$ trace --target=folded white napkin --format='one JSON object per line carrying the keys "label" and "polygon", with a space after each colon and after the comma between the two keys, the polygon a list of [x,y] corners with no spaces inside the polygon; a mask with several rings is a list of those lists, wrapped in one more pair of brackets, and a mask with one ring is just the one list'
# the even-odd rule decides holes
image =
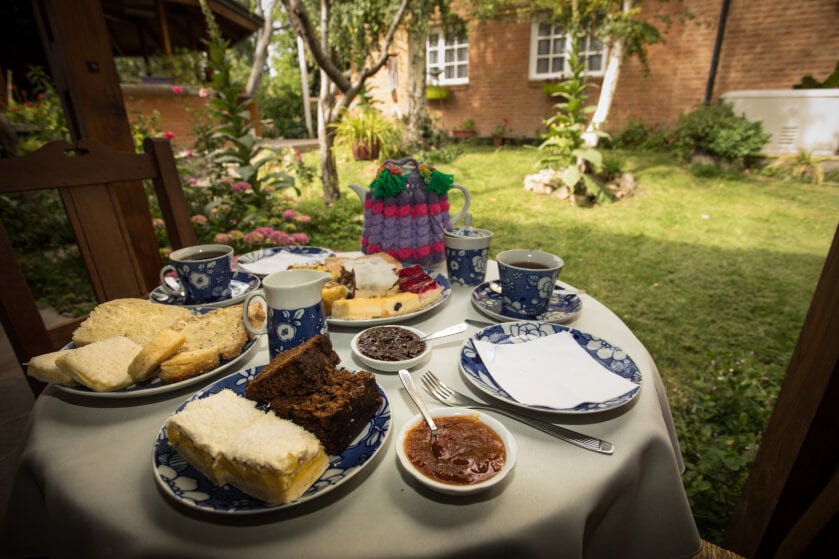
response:
{"label": "folded white napkin", "polygon": [[271,255],[260,259],[254,262],[239,262],[238,265],[243,269],[250,273],[266,275],[274,272],[286,270],[290,265],[311,265],[325,262],[325,256],[322,254],[295,254],[284,251],[279,251]]}
{"label": "folded white napkin", "polygon": [[484,341],[474,341],[475,347],[493,379],[514,399],[522,404],[563,409],[572,408],[583,403],[594,403],[606,401],[625,394],[637,386],[633,383],[613,373],[592,358],[590,354],[577,343],[568,331],[521,343],[507,344],[494,344]]}

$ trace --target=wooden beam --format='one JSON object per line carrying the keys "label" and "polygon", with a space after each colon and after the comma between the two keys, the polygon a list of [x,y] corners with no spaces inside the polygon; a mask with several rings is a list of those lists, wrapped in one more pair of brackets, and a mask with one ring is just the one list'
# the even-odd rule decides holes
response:
{"label": "wooden beam", "polygon": [[[73,140],[89,137],[120,151],[134,152],[134,146],[100,0],[33,0],[33,6],[54,81],[63,105]],[[129,296],[144,296],[159,284],[158,273],[162,264],[152,224],[149,205],[141,182],[61,192],[82,254],[90,269],[99,272],[92,274],[91,281],[100,300]]]}
{"label": "wooden beam", "polygon": [[[835,475],[839,462],[839,453],[836,449],[836,434],[839,430],[839,286],[839,228],[837,228],[775,407],[766,429],[741,497],[736,507],[725,537],[724,547],[747,557],[774,557],[788,533],[796,533],[795,540],[786,541],[787,548],[806,549],[808,545],[824,545],[825,532],[815,525],[823,521],[825,510],[835,510],[835,501],[826,505],[823,500],[837,496]],[[810,542],[800,540],[803,533],[814,539]]]}
{"label": "wooden beam", "polygon": [[164,55],[171,55],[173,54],[169,31],[169,27],[165,5],[163,0],[156,0],[158,22],[160,29]]}

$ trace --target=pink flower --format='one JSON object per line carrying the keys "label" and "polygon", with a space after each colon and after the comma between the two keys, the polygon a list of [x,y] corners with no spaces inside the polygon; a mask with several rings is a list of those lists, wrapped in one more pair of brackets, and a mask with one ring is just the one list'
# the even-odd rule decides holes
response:
{"label": "pink flower", "polygon": [[301,153],[298,149],[294,149],[293,151],[299,163],[303,163],[303,159]]}
{"label": "pink flower", "polygon": [[288,219],[293,219],[297,216],[297,212],[296,211],[292,209],[287,209],[289,210],[285,210],[282,214],[283,218]]}
{"label": "pink flower", "polygon": [[274,230],[272,227],[268,226],[264,226],[255,229],[254,232],[258,233],[264,236],[265,237],[269,237],[273,232],[274,234]]}
{"label": "pink flower", "polygon": [[207,219],[204,215],[198,214],[191,217],[191,222],[195,224],[201,225],[205,225],[206,224],[208,220]]}
{"label": "pink flower", "polygon": [[296,216],[295,220],[301,223],[310,223],[312,218],[310,216],[301,214],[301,215]]}
{"label": "pink flower", "polygon": [[185,155],[187,157],[194,157],[195,155],[196,154],[192,151],[194,150],[186,150]]}
{"label": "pink flower", "polygon": [[218,244],[226,244],[230,242],[231,241],[231,237],[229,234],[225,233],[217,233],[214,237],[214,242]]}
{"label": "pink flower", "polygon": [[193,185],[197,184],[198,180],[194,177],[190,177],[186,180],[189,185]]}
{"label": "pink flower", "polygon": [[165,138],[171,139],[175,137],[175,135],[173,132],[169,131],[168,131],[163,134]]}
{"label": "pink flower", "polygon": [[251,185],[244,181],[239,181],[231,184],[231,189],[235,192],[244,192],[251,189]]}
{"label": "pink flower", "polygon": [[273,231],[269,236],[269,241],[274,245],[279,246],[283,246],[293,244],[294,241],[293,238],[284,232],[280,231]]}
{"label": "pink flower", "polygon": [[179,95],[184,93],[184,89],[182,87],[178,86],[173,86],[171,89],[173,93]]}
{"label": "pink flower", "polygon": [[309,238],[305,233],[299,232],[291,235],[292,239],[298,244],[305,245],[309,244]]}
{"label": "pink flower", "polygon": [[244,235],[243,240],[246,244],[258,244],[265,240],[265,236],[260,233],[256,231],[251,232]]}
{"label": "pink flower", "polygon": [[199,91],[199,97],[203,98],[207,98],[210,94],[211,89],[207,88],[200,88]]}

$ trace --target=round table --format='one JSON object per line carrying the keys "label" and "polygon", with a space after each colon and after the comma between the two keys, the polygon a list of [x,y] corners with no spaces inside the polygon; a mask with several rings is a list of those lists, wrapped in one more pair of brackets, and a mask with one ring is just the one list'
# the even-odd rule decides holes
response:
{"label": "round table", "polygon": [[[568,326],[597,335],[628,352],[644,376],[640,393],[628,406],[602,413],[575,417],[546,416],[573,429],[605,439],[615,445],[613,456],[598,454],[576,447],[500,414],[493,415],[508,427],[518,443],[517,467],[502,483],[485,493],[460,498],[433,493],[409,478],[398,465],[394,447],[395,433],[417,412],[395,373],[377,373],[377,381],[389,396],[393,429],[381,450],[358,474],[333,491],[295,507],[248,517],[202,514],[177,504],[156,485],[151,458],[153,442],[167,417],[196,390],[218,379],[152,398],[116,400],[76,397],[50,386],[35,402],[25,445],[2,528],[0,550],[10,556],[91,557],[238,557],[376,558],[411,557],[687,557],[700,550],[701,543],[680,477],[684,468],[665,392],[652,357],[617,315],[589,295],[583,295],[583,310]],[[430,360],[412,371],[417,380],[422,371],[432,370],[450,386],[486,401],[459,372],[459,352],[463,341],[477,329],[471,326],[464,334],[436,341]],[[429,332],[468,318],[489,321],[472,306],[470,288],[454,287],[448,302],[406,323]],[[349,349],[350,338],[361,328],[330,327],[329,335],[345,366],[360,370]],[[265,339],[240,369],[265,364],[269,360]],[[497,278],[497,269],[491,261],[488,278]],[[427,403],[436,404],[426,392]]]}

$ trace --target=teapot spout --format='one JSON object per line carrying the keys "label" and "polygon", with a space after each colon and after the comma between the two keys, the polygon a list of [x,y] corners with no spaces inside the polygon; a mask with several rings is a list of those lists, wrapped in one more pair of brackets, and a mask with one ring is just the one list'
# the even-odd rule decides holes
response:
{"label": "teapot spout", "polygon": [[353,183],[348,185],[350,189],[354,191],[362,202],[364,202],[366,197],[366,189],[357,184]]}

